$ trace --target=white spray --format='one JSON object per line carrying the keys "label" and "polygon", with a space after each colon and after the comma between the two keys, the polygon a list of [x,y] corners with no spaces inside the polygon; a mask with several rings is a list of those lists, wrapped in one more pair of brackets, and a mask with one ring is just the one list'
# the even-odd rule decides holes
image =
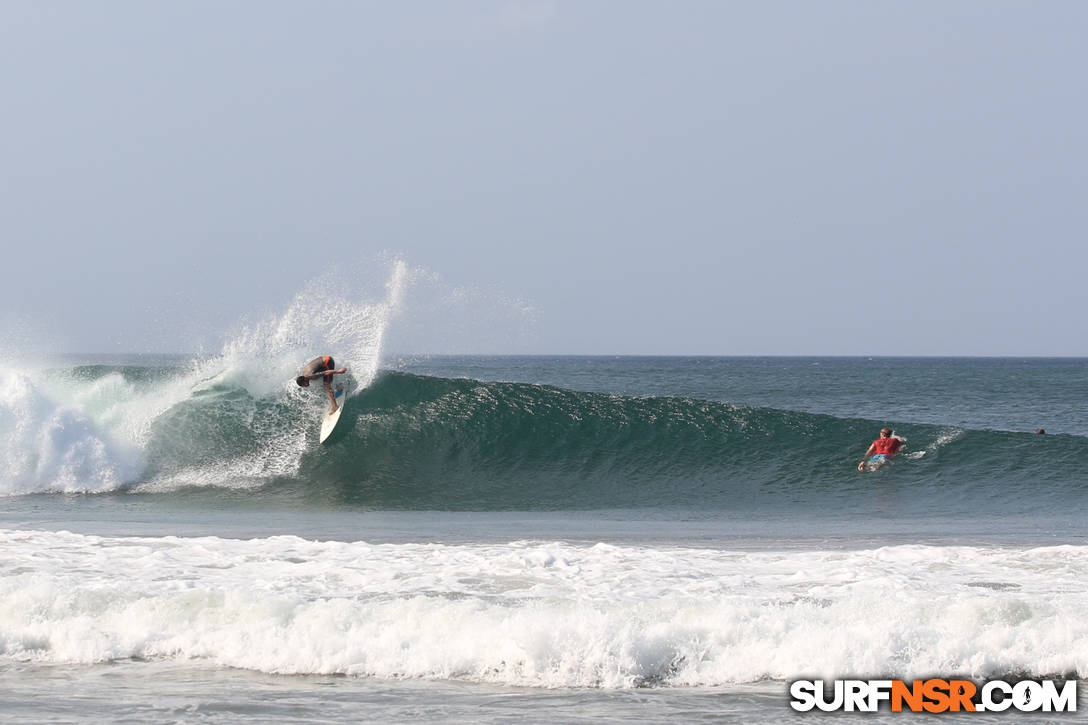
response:
{"label": "white spray", "polygon": [[[133,384],[117,372],[89,381],[60,372],[37,377],[20,370],[0,370],[0,495],[46,492],[103,492],[135,484],[139,490],[169,488],[185,485],[246,486],[268,475],[289,475],[295,472],[310,443],[310,427],[302,424],[306,408],[321,406],[321,399],[295,386],[292,380],[303,363],[321,354],[334,355],[338,365],[347,365],[358,390],[370,384],[378,373],[386,329],[401,304],[410,275],[408,266],[400,259],[392,262],[384,301],[359,300],[347,281],[330,275],[313,281],[296,294],[283,313],[245,327],[227,341],[217,355],[196,360],[174,377],[142,385]],[[242,388],[255,400],[278,400],[300,411],[298,426],[269,432],[256,453],[210,467],[168,471],[146,481],[144,453],[156,420],[171,408],[194,397],[225,388]],[[240,425],[260,426],[259,421],[245,420],[240,410]]]}

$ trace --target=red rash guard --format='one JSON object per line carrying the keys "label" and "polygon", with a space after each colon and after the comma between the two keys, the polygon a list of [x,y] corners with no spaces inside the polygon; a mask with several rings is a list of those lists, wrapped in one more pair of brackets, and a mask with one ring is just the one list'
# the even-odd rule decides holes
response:
{"label": "red rash guard", "polygon": [[889,457],[893,457],[897,452],[900,446],[899,439],[892,437],[876,439],[872,444],[874,448],[874,453],[878,455],[883,454]]}

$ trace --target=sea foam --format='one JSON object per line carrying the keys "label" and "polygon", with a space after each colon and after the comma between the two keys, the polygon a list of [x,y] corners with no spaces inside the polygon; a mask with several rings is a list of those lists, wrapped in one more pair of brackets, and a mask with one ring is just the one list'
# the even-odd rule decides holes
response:
{"label": "sea foam", "polygon": [[337,673],[365,677],[454,679],[538,687],[710,686],[806,676],[920,676],[948,674],[982,677],[1017,672],[1038,675],[1088,671],[1088,625],[1082,615],[1088,603],[1088,547],[1067,546],[1029,549],[896,546],[868,550],[759,552],[535,542],[459,545],[308,541],[288,536],[243,541],[217,538],[112,538],[48,532],[0,531],[0,658],[18,661],[88,663],[134,660],[177,660],[287,674]]}

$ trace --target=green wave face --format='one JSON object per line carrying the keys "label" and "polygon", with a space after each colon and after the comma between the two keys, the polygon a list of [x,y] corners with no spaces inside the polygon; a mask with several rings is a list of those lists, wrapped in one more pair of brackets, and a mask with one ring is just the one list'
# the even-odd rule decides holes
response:
{"label": "green wave face", "polygon": [[833,513],[842,508],[890,509],[900,514],[965,511],[1013,505],[1038,511],[1085,498],[1088,487],[1078,465],[1088,452],[1088,439],[1075,436],[1044,436],[921,425],[893,426],[908,440],[904,452],[886,469],[866,475],[855,470],[859,459],[885,421],[851,419],[674,397],[627,397],[516,383],[499,383],[385,372],[368,388],[350,397],[334,437],[323,447],[315,440],[322,403],[317,396],[255,399],[243,390],[227,386],[205,390],[158,416],[147,445],[148,481],[169,479],[175,485],[249,486],[325,504],[398,509],[482,510],[550,510],[660,507],[699,510],[790,510],[801,505]]}

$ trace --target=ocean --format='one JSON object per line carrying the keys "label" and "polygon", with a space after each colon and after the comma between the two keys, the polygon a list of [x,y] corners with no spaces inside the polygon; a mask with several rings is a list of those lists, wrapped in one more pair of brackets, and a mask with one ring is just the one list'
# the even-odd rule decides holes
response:
{"label": "ocean", "polygon": [[[788,683],[797,678],[1083,678],[1088,672],[1088,421],[1088,359],[395,356],[381,354],[381,306],[357,316],[355,332],[329,328],[307,338],[293,313],[250,329],[210,355],[56,355],[32,371],[9,361],[0,371],[0,721],[64,723],[545,722],[771,722],[808,717],[789,708]],[[349,368],[349,398],[334,437],[319,446],[317,427],[328,402],[319,388],[299,389],[292,379],[306,359],[327,352]],[[855,468],[884,425],[907,441],[893,464],[871,474]],[[1079,713],[1011,716],[1028,722],[1082,721]],[[1010,716],[947,714],[947,721],[998,722]],[[918,718],[884,711],[868,720]]]}

